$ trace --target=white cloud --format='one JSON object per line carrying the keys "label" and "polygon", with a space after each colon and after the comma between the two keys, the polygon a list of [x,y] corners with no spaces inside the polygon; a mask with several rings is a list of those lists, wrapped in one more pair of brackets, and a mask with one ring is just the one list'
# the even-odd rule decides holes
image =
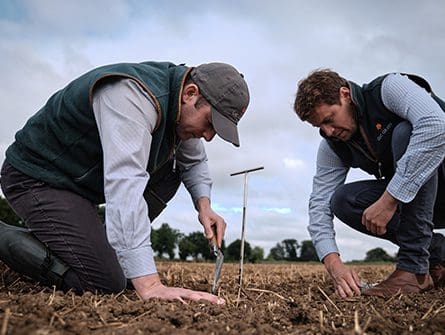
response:
{"label": "white cloud", "polygon": [[283,159],[284,165],[285,167],[291,169],[296,169],[304,166],[304,161],[303,161],[299,159],[289,158],[285,158]]}
{"label": "white cloud", "polygon": [[291,208],[264,208],[265,211],[269,211],[274,212],[280,214],[287,214],[291,213]]}
{"label": "white cloud", "polygon": [[220,206],[220,204],[213,202],[212,205],[212,209],[220,213],[236,213],[234,214],[242,213],[243,208],[241,207],[232,207],[228,208]]}

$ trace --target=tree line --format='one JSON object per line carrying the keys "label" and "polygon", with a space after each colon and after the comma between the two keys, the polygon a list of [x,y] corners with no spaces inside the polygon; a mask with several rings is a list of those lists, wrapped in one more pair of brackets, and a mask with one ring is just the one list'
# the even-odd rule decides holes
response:
{"label": "tree line", "polygon": [[[173,228],[167,223],[162,223],[158,229],[152,227],[151,234],[151,238],[152,248],[158,258],[171,260],[177,259],[176,253],[180,260],[206,261],[215,258],[210,251],[207,239],[201,231],[192,232],[186,235],[178,230]],[[264,249],[258,246],[253,246],[247,241],[244,242],[244,260],[247,262],[256,263],[264,261],[294,261],[296,262],[319,261],[314,247],[311,240],[305,240],[300,243],[295,239],[285,239],[277,243],[270,249],[269,254],[265,257]],[[22,225],[23,223],[10,207],[5,199],[0,196],[0,220],[13,225]],[[221,248],[227,261],[239,261],[240,257],[241,244],[241,240],[237,239],[226,246],[224,240]],[[367,252],[364,261],[374,262],[377,261],[394,261],[394,257],[388,255],[384,249],[380,248],[375,248]],[[103,206],[98,206],[98,215],[103,219],[105,218],[105,210]]]}
{"label": "tree line", "polygon": [[[167,223],[162,223],[160,227],[156,229],[152,227],[151,236],[152,248],[158,258],[167,258],[172,260],[176,258],[176,249],[180,260],[192,260],[197,261],[204,260],[211,260],[214,256],[211,254],[208,241],[201,231],[192,232],[186,235],[173,228]],[[287,239],[276,244],[270,251],[269,255],[265,258],[264,249],[258,246],[253,246],[247,241],[244,242],[244,258],[247,262],[256,263],[266,260],[281,261],[317,261],[318,259],[311,241],[304,241],[300,244],[294,239]],[[227,261],[239,261],[241,252],[241,240],[237,239],[226,246],[225,240],[221,248]]]}

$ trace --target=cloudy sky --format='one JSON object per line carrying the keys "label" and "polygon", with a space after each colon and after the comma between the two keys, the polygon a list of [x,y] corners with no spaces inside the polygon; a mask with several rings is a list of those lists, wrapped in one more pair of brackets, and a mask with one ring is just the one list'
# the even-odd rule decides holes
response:
{"label": "cloudy sky", "polygon": [[[310,239],[307,230],[307,200],[310,192],[319,137],[316,130],[298,120],[292,110],[297,81],[316,68],[333,68],[346,78],[361,84],[387,72],[410,72],[420,74],[429,80],[438,95],[445,98],[445,22],[445,2],[428,0],[322,1],[279,0],[195,1],[78,0],[74,1],[39,0],[0,1],[0,114],[0,160],[4,159],[4,152],[13,139],[15,133],[52,93],[65,85],[72,79],[96,66],[118,62],[138,62],[148,60],[171,61],[192,66],[207,62],[220,61],[233,64],[244,74],[251,90],[251,103],[247,113],[240,123],[241,148],[235,148],[218,138],[206,145],[213,180],[213,207],[228,221],[226,240],[228,244],[241,235],[243,192],[243,176],[229,177],[232,172],[263,166],[264,170],[249,174],[246,237],[251,245],[263,247],[266,251],[283,239],[294,238],[300,241]],[[362,259],[370,248],[382,247],[392,254],[397,249],[388,242],[364,237],[336,221],[337,240],[344,260]],[[182,189],[163,214],[154,223],[156,229],[163,221],[185,233],[201,229],[187,193]],[[350,180],[366,177],[359,172],[352,172]]]}

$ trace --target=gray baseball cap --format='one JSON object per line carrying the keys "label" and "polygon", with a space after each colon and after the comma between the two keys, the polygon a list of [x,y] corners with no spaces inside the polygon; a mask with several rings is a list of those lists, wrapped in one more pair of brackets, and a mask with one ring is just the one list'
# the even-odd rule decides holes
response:
{"label": "gray baseball cap", "polygon": [[249,103],[249,93],[247,84],[242,75],[233,66],[223,63],[209,63],[197,66],[192,70],[190,75],[195,84],[198,86],[202,95],[211,104],[212,120],[213,126],[216,132],[220,137],[238,147],[239,147],[239,137],[237,127],[238,122],[245,112]]}

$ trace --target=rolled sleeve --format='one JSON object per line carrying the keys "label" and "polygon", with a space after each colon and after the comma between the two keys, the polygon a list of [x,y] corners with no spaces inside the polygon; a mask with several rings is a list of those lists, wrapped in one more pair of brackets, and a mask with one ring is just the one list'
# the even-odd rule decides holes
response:
{"label": "rolled sleeve", "polygon": [[407,181],[407,178],[399,173],[396,173],[392,178],[387,187],[387,191],[395,198],[400,201],[404,203],[408,203],[414,199],[418,191],[422,185],[416,183],[416,180]]}
{"label": "rolled sleeve", "polygon": [[127,278],[131,279],[139,277],[150,274],[156,273],[157,271],[154,259],[154,255],[153,250],[150,246],[144,246],[133,250],[129,249],[125,250],[125,249],[117,251],[118,260]]}
{"label": "rolled sleeve", "polygon": [[444,158],[445,154],[445,113],[427,91],[416,84],[406,76],[399,74],[389,74],[382,83],[382,100],[385,106],[395,114],[411,123],[412,127],[411,138],[405,153],[397,162],[395,173],[387,187],[387,191],[398,200],[405,203],[412,201],[421,187],[427,182]]}
{"label": "rolled sleeve", "polygon": [[340,254],[339,250],[335,241],[335,238],[329,238],[327,239],[319,240],[317,243],[316,251],[319,259],[321,262],[328,254],[332,253],[336,253]]}

